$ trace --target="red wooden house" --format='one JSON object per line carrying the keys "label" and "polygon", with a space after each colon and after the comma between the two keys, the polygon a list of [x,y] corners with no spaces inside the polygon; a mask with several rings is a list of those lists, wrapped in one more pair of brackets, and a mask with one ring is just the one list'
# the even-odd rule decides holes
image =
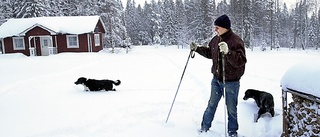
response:
{"label": "red wooden house", "polygon": [[10,19],[8,20],[0,26],[0,46],[3,54],[12,53],[22,53],[28,56],[45,56],[65,52],[97,52],[103,49],[103,40],[105,32],[104,24],[99,16],[67,16],[65,17],[40,17],[32,18]]}

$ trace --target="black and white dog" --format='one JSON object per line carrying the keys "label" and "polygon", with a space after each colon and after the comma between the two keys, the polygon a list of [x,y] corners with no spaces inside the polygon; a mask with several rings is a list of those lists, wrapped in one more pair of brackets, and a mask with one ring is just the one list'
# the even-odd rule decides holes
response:
{"label": "black and white dog", "polygon": [[117,90],[113,88],[113,85],[116,85],[117,86],[121,84],[121,81],[119,80],[114,81],[105,79],[103,80],[88,79],[84,77],[80,77],[75,83],[76,85],[81,84],[85,87],[84,91],[99,91],[103,90],[108,91],[115,91]]}
{"label": "black and white dog", "polygon": [[261,115],[267,112],[269,112],[273,118],[275,114],[274,109],[274,102],[272,94],[265,92],[266,91],[261,91],[253,89],[249,89],[245,92],[245,96],[242,98],[245,100],[249,99],[247,98],[252,98],[254,99],[256,103],[259,108],[258,115],[256,119],[255,118],[255,122],[257,122]]}

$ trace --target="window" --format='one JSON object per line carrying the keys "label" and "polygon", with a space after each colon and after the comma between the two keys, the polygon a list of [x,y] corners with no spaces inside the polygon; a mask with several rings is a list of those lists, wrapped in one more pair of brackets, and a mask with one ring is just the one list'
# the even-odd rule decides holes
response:
{"label": "window", "polygon": [[100,35],[98,34],[94,34],[95,47],[96,46],[100,46]]}
{"label": "window", "polygon": [[49,43],[48,45],[49,42],[48,39],[44,39],[43,41],[43,45],[44,47],[48,47]]}
{"label": "window", "polygon": [[14,50],[25,50],[25,46],[24,39],[23,37],[13,37],[13,42]]}
{"label": "window", "polygon": [[67,35],[67,47],[70,48],[79,48],[78,40],[78,36],[76,35]]}

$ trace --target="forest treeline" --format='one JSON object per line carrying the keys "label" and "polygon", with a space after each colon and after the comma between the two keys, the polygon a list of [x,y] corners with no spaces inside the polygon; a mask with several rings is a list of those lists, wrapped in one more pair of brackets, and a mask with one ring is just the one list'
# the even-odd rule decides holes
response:
{"label": "forest treeline", "polygon": [[0,24],[11,18],[26,18],[46,16],[77,16],[100,15],[104,23],[107,31],[105,37],[104,47],[114,47],[132,45],[178,45],[179,47],[188,46],[192,40],[200,44],[206,43],[214,36],[213,23],[218,16],[225,14],[229,16],[232,22],[232,30],[239,34],[243,39],[247,48],[259,47],[272,49],[282,47],[286,47],[304,49],[318,49],[320,46],[320,15],[319,0],[297,0],[297,3],[292,7],[288,7],[287,3],[279,3],[279,0],[224,0],[220,1],[210,0],[152,0],[141,5],[136,4],[134,0],[126,0],[125,7],[120,0],[89,0],[85,1],[81,0],[0,0]]}

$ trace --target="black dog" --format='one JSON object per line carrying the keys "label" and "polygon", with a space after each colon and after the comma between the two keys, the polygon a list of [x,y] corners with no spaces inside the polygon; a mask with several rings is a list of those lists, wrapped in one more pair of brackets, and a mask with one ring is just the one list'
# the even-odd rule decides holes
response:
{"label": "black dog", "polygon": [[266,92],[253,89],[248,89],[245,93],[245,97],[244,95],[243,99],[246,100],[249,98],[253,98],[255,101],[258,107],[260,108],[258,112],[258,116],[255,121],[256,122],[257,122],[261,115],[267,112],[269,112],[273,118],[275,114],[274,109],[274,102],[272,94]]}
{"label": "black dog", "polygon": [[112,90],[110,91],[115,91],[117,90],[113,88],[113,84],[117,86],[121,84],[121,81],[119,80],[114,81],[105,79],[106,80],[98,80],[92,79],[88,79],[84,77],[80,77],[75,83],[76,85],[81,84],[85,87],[85,91],[98,91],[103,90],[107,91]]}

